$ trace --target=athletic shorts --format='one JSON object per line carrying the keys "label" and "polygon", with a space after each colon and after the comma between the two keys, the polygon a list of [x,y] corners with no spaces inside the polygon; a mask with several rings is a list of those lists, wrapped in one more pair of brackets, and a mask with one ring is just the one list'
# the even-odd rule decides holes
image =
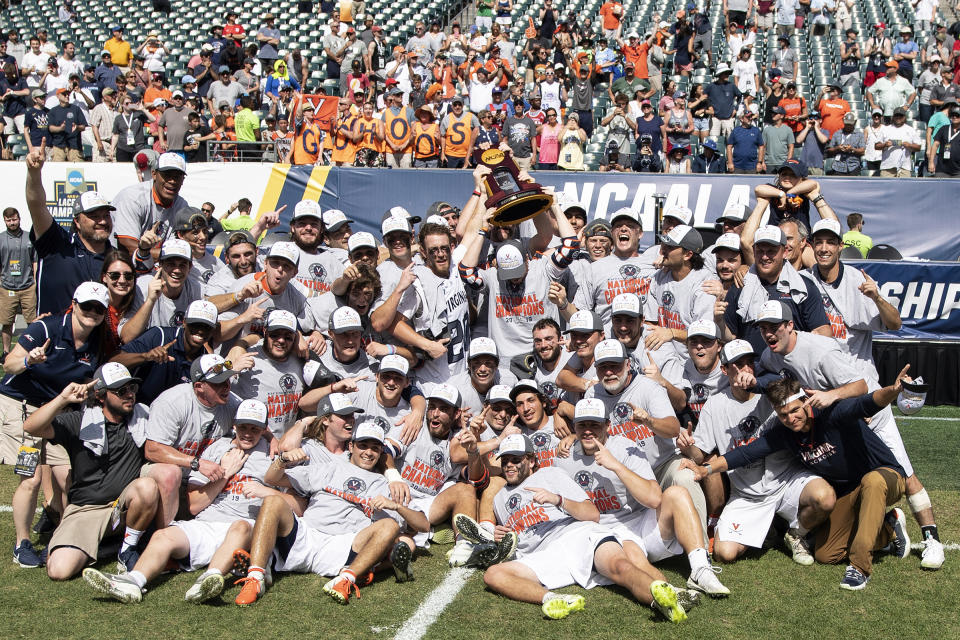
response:
{"label": "athletic shorts", "polygon": [[796,527],[799,507],[800,497],[807,484],[819,477],[805,470],[798,470],[785,483],[782,489],[773,495],[761,500],[743,497],[734,493],[724,508],[715,529],[715,540],[738,543],[748,547],[761,548],[775,515],[779,515],[790,522],[790,527]]}
{"label": "athletic shorts", "polygon": [[[418,493],[412,494],[410,502],[407,506],[412,510],[421,512],[429,519],[430,512],[433,503],[439,494],[451,487],[457,484],[455,480],[448,480],[441,488],[437,495],[433,496]],[[414,542],[418,548],[429,549],[430,545],[430,531],[426,532],[418,532],[413,537]]]}
{"label": "athletic shorts", "polygon": [[551,590],[576,584],[586,589],[611,584],[611,581],[594,570],[594,552],[605,538],[614,538],[621,545],[632,538],[621,537],[625,532],[618,533],[609,527],[590,522],[572,524],[569,531],[531,553],[519,557],[517,561],[533,571],[543,586]]}
{"label": "athletic shorts", "polygon": [[905,478],[914,475],[914,470],[905,448],[890,406],[886,406],[881,411],[874,415],[869,424],[872,431],[884,442],[894,455],[896,460],[905,471]]}
{"label": "athletic shorts", "polygon": [[640,540],[639,545],[650,563],[684,553],[683,549],[679,542],[674,538],[663,540],[659,527],[656,510],[652,509],[645,509],[613,528],[620,535],[619,527],[623,529],[630,535]]}
{"label": "athletic shorts", "polygon": [[[234,522],[186,520],[173,522],[171,526],[179,528],[186,536],[189,542],[189,555],[180,561],[181,568],[186,571],[194,571],[208,566],[212,560],[213,556],[224,540],[230,527]],[[256,521],[251,519],[245,519],[252,527]]]}
{"label": "athletic shorts", "polygon": [[325,576],[336,576],[347,563],[356,533],[347,533],[335,535],[328,535],[310,527],[300,517],[295,517],[293,529],[286,537],[278,538],[273,554],[273,567],[276,572],[309,573]]}

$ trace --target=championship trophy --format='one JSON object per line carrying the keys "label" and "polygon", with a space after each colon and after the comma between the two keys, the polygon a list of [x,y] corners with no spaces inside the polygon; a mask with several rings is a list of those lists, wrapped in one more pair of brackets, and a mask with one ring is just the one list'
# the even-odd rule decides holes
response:
{"label": "championship trophy", "polygon": [[491,169],[491,173],[482,178],[488,195],[484,205],[495,210],[490,223],[502,227],[515,225],[534,217],[550,208],[554,201],[553,196],[544,193],[541,185],[533,182],[520,182],[519,177],[519,169],[508,153],[498,148],[493,148],[485,150],[479,149],[474,152],[475,163],[485,165]]}

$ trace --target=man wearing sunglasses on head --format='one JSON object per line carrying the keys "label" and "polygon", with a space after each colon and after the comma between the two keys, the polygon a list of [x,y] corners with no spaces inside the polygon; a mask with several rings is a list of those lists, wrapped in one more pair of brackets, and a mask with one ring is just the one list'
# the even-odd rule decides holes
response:
{"label": "man wearing sunglasses on head", "polygon": [[[24,431],[64,446],[69,456],[74,478],[68,493],[69,502],[62,519],[48,545],[47,574],[52,580],[67,580],[78,574],[82,568],[97,559],[100,545],[104,538],[123,535],[117,564],[131,569],[139,555],[138,546],[146,529],[152,524],[162,527],[165,523],[156,522],[160,496],[154,479],[139,477],[143,459],[142,447],[148,408],[135,401],[139,380],[119,363],[107,363],[96,371],[93,384],[71,382],[52,400],[36,410],[24,424]],[[70,405],[81,406],[80,410],[66,411]]]}

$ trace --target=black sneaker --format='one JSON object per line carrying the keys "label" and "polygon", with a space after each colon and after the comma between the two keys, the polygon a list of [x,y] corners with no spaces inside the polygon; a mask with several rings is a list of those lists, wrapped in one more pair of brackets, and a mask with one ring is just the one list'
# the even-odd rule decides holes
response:
{"label": "black sneaker", "polygon": [[37,520],[33,527],[33,531],[39,535],[47,535],[52,533],[58,525],[60,517],[59,513],[50,510],[48,506],[44,506],[41,515]]}
{"label": "black sneaker", "polygon": [[132,571],[140,556],[140,551],[134,546],[123,551],[122,550],[118,556],[117,567],[117,574],[120,575]]}
{"label": "black sneaker", "polygon": [[37,568],[44,565],[44,561],[36,551],[30,540],[24,539],[14,548],[13,557],[15,562],[22,568]]}
{"label": "black sneaker", "polygon": [[406,543],[401,541],[396,543],[392,549],[389,558],[393,568],[397,583],[412,581],[414,578],[410,565],[412,558],[412,552],[410,548]]}

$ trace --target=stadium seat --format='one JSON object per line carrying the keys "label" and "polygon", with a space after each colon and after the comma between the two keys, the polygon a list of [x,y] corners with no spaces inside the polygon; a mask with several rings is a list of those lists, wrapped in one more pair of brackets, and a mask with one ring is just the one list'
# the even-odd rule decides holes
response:
{"label": "stadium seat", "polygon": [[888,244],[877,244],[868,251],[867,259],[874,260],[902,260],[902,254],[892,246]]}
{"label": "stadium seat", "polygon": [[860,250],[855,247],[851,246],[846,246],[841,250],[840,257],[841,261],[848,261],[863,260],[864,258]]}

